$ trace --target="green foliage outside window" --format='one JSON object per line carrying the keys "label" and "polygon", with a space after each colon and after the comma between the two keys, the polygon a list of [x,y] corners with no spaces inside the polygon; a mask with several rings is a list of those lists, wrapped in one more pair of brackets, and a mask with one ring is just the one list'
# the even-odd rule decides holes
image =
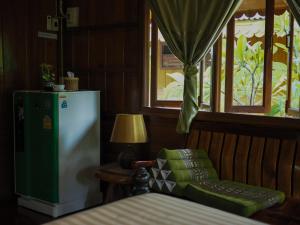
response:
{"label": "green foliage outside window", "polygon": [[294,36],[293,60],[292,71],[292,85],[291,90],[292,96],[291,107],[295,109],[300,109],[300,28],[297,24],[295,27]]}
{"label": "green foliage outside window", "polygon": [[[233,105],[244,105],[246,106],[261,105],[263,96],[263,78],[264,56],[264,51],[262,42],[258,41],[252,44],[247,39],[244,35],[240,35],[235,42],[234,59],[234,82],[233,87],[236,89],[233,93]],[[272,74],[272,108],[268,115],[273,116],[281,116],[285,115],[285,103],[287,95],[287,65],[283,62],[273,61]],[[292,82],[292,101],[291,105],[299,108],[300,90],[300,27],[295,32],[293,63]],[[164,91],[164,98],[177,100],[182,98],[184,81],[184,77],[182,73],[177,72],[170,74],[166,74],[174,80],[167,85]],[[274,29],[274,34],[279,37],[283,37],[289,34],[289,16],[288,12],[286,12],[279,16],[275,16]],[[209,102],[210,85],[210,80],[204,80],[203,86],[204,88],[204,101]],[[287,47],[281,43],[275,43],[273,47],[273,54],[280,50],[287,53],[288,51]],[[226,60],[224,51],[222,51],[222,65]],[[208,67],[205,72],[206,73],[210,73],[212,68]],[[209,77],[209,75],[205,74],[204,77]],[[224,95],[224,90],[221,91]]]}
{"label": "green foliage outside window", "polygon": [[234,89],[233,95],[234,105],[246,105],[250,106],[257,105],[262,105],[262,99],[263,71],[264,59],[264,50],[262,47],[262,42],[257,42],[252,45],[248,42],[246,37],[242,34],[237,40],[235,44],[234,57],[234,82],[233,86],[235,90]]}
{"label": "green foliage outside window", "polygon": [[184,76],[182,73],[176,72],[174,73],[167,73],[167,76],[171,77],[174,80],[168,84],[164,90],[163,95],[163,99],[173,100],[177,100],[182,99],[184,86]]}

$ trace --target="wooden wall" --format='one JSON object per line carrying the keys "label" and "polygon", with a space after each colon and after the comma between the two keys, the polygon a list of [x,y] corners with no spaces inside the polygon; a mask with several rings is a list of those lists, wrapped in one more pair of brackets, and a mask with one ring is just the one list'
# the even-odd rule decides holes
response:
{"label": "wooden wall", "polygon": [[133,113],[141,111],[142,93],[142,69],[143,23],[142,8],[145,1],[135,0],[106,0],[102,1],[96,0],[68,0],[64,3],[66,7],[79,7],[79,27],[66,29],[65,34],[64,50],[65,54],[65,69],[72,71],[79,77],[79,85],[80,89],[93,89],[102,91],[102,139],[102,161],[107,161],[114,160],[118,152],[109,142],[111,131],[116,113]]}
{"label": "wooden wall", "polygon": [[[134,113],[142,111],[143,84],[143,8],[144,0],[65,0],[65,7],[79,6],[79,27],[65,30],[64,35],[64,50],[65,70],[72,70],[79,77],[80,89],[96,89],[102,91],[102,161],[110,161],[115,159],[120,149],[109,143],[109,139],[116,113]],[[38,0],[7,0],[0,4],[0,52],[4,57],[0,70],[0,114],[1,118],[0,127],[0,199],[11,196],[13,189],[13,156],[12,123],[12,89],[39,89],[39,82],[38,65],[42,62],[57,64],[57,41],[37,38],[37,31],[45,31],[46,21],[46,15],[53,15],[55,11],[55,0],[42,1]],[[144,111],[150,142],[150,144],[142,146],[146,157],[154,158],[161,147],[178,148],[185,146],[185,136],[177,134],[175,130],[178,117],[178,113],[171,116]],[[226,118],[229,126],[233,122],[230,117]],[[218,120],[213,125],[218,126]],[[213,115],[210,120],[215,120]]]}
{"label": "wooden wall", "polygon": [[12,115],[12,91],[18,89],[38,89],[40,81],[38,72],[40,62],[46,62],[52,64],[56,67],[57,49],[57,41],[38,38],[37,35],[38,31],[46,31],[46,15],[55,15],[55,0],[42,1],[38,0],[10,0],[8,1],[1,1],[0,6],[0,119],[0,200],[12,198],[13,189],[13,146]]}

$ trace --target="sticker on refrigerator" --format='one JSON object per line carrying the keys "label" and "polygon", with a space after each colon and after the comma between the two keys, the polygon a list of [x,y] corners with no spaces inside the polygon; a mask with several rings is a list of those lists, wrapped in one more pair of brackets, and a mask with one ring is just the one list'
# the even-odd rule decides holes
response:
{"label": "sticker on refrigerator", "polygon": [[61,105],[62,110],[63,109],[68,107],[67,102],[68,101],[64,100]]}
{"label": "sticker on refrigerator", "polygon": [[46,114],[43,118],[43,129],[52,129],[52,119],[47,115]]}

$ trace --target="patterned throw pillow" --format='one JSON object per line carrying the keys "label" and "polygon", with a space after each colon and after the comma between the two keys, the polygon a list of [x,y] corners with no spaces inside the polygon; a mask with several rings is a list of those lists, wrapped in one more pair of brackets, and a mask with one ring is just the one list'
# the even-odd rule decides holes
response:
{"label": "patterned throw pillow", "polygon": [[187,149],[182,149],[170,150],[163,148],[159,153],[156,162],[155,166],[151,168],[150,173],[151,177],[149,183],[150,187],[157,192],[161,192],[178,196],[182,196],[184,188],[191,182],[200,181],[210,179],[218,179],[217,174],[212,164],[207,155],[206,151],[199,149],[195,150]]}
{"label": "patterned throw pillow", "polygon": [[172,160],[176,160],[193,159],[208,158],[207,153],[205,150],[199,149],[194,150],[190,149],[179,149],[171,150],[164,148],[159,152],[157,159],[158,158]]}

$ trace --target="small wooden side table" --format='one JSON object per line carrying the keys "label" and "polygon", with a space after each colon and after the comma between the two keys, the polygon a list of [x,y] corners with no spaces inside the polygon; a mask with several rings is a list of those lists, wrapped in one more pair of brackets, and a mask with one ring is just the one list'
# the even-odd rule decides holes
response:
{"label": "small wooden side table", "polygon": [[95,176],[101,180],[99,181],[103,181],[109,184],[105,195],[104,203],[106,203],[121,199],[121,198],[126,197],[131,195],[131,187],[133,183],[133,180],[134,170],[121,168],[119,164],[117,163],[113,163],[109,164],[106,164],[102,166],[99,167],[95,173]]}

